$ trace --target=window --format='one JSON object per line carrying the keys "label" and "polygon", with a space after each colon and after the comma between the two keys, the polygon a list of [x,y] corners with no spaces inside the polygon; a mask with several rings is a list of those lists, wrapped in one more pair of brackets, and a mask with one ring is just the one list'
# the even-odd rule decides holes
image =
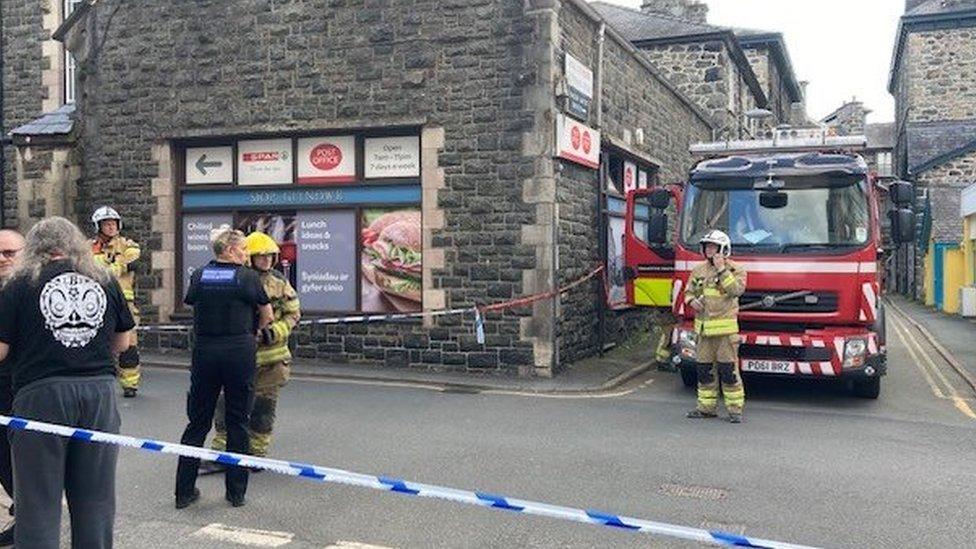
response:
{"label": "window", "polygon": [[[63,50],[64,59],[63,90],[63,104],[70,104],[75,102],[76,94],[75,82],[76,70],[76,63],[71,53],[65,47]],[[63,0],[62,21],[67,20],[68,17],[83,0]]]}
{"label": "window", "polygon": [[179,259],[183,295],[193,272],[212,258],[209,243],[211,231],[226,225],[246,232],[261,231],[272,237],[280,248],[278,270],[295,286],[305,311],[320,314],[361,312],[372,313],[412,313],[422,310],[422,274],[423,264],[420,178],[421,152],[419,135],[412,130],[398,129],[386,131],[349,131],[335,135],[313,134],[242,136],[177,143],[182,195],[178,232],[183,247]]}
{"label": "window", "polygon": [[878,176],[893,176],[892,153],[890,152],[878,152],[876,157],[877,169]]}

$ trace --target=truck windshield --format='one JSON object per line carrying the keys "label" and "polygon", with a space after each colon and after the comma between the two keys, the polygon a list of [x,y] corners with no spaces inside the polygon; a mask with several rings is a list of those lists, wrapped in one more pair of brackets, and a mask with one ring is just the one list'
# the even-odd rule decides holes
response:
{"label": "truck windshield", "polygon": [[710,230],[719,229],[729,234],[737,253],[765,253],[790,250],[842,251],[864,246],[869,240],[870,219],[867,196],[867,182],[862,178],[847,177],[798,176],[779,178],[775,183],[777,200],[760,200],[762,193],[770,194],[767,180],[729,180],[698,182],[690,184],[685,194],[681,232],[683,243],[691,249],[697,249],[699,239]]}

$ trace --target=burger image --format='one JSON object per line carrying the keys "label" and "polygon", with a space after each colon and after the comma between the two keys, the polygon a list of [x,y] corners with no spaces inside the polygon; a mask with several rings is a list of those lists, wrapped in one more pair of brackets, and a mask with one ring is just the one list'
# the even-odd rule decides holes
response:
{"label": "burger image", "polygon": [[420,213],[415,211],[396,211],[383,214],[375,219],[362,231],[363,255],[363,275],[374,285],[400,310],[416,309],[422,298],[422,257],[421,218]]}

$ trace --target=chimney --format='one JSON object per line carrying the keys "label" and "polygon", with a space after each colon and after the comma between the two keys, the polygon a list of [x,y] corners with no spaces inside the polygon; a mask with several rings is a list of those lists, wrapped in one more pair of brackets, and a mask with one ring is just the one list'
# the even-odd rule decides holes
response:
{"label": "chimney", "polygon": [[698,0],[644,0],[641,8],[644,13],[653,14],[657,14],[699,23],[707,23],[708,6]]}

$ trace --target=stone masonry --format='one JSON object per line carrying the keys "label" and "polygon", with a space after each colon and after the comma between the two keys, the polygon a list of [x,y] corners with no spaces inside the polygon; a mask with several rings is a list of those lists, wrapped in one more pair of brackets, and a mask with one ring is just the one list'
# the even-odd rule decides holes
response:
{"label": "stone masonry", "polygon": [[[136,6],[120,0],[102,0],[87,18],[90,40],[103,46],[79,71],[81,142],[84,169],[76,203],[78,213],[103,203],[121,204],[129,233],[149,252],[140,272],[138,299],[147,321],[179,318],[174,231],[179,200],[170,143],[175,139],[280,134],[289,132],[411,127],[421,134],[425,308],[471,307],[549,289],[590,269],[597,261],[596,172],[553,160],[553,131],[556,85],[562,77],[562,53],[568,50],[593,67],[599,25],[591,9],[576,0],[488,0],[311,2],[283,4],[262,0],[187,3],[167,0]],[[599,300],[598,282],[560,302],[488,315],[485,344],[476,342],[471,316],[299,329],[296,339],[298,356],[379,363],[391,366],[503,371],[545,376],[569,361],[597,352],[591,319]],[[633,150],[657,165],[668,181],[679,178],[689,166],[688,142],[708,137],[709,122],[692,103],[678,95],[625,40],[606,33],[603,132],[621,142],[640,128],[646,137]],[[184,335],[148,335],[146,346],[186,348]],[[623,315],[621,327],[641,325],[640,315]],[[233,32],[214,32],[211,21],[223,21]]]}

